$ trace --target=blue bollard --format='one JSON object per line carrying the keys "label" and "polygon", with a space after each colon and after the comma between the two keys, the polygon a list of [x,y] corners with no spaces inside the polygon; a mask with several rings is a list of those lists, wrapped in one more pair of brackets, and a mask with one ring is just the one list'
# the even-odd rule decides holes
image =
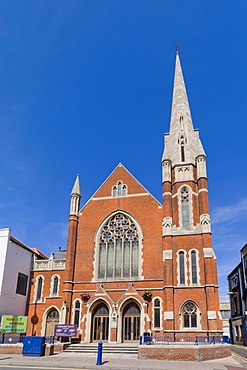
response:
{"label": "blue bollard", "polygon": [[102,355],[103,343],[101,342],[98,343],[98,347],[97,360],[96,365],[102,365]]}

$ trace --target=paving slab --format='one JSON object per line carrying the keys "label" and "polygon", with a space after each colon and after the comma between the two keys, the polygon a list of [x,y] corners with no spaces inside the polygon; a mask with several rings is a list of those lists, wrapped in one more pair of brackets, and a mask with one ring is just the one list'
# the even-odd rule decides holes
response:
{"label": "paving slab", "polygon": [[18,355],[0,355],[0,368],[11,366],[18,367],[29,367],[61,369],[87,369],[122,370],[150,370],[152,369],[173,370],[235,370],[243,368],[239,362],[232,357],[221,359],[202,362],[178,361],[149,360],[138,359],[136,355],[125,355],[103,354],[103,365],[96,365],[96,354],[69,353],[63,352],[52,356],[42,357],[33,357]]}

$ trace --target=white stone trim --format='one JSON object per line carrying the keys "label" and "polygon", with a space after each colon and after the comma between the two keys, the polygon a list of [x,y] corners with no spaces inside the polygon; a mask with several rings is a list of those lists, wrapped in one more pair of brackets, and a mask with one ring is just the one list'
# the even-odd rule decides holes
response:
{"label": "white stone trim", "polygon": [[174,312],[172,311],[165,311],[164,314],[164,320],[173,320],[174,318]]}
{"label": "white stone trim", "polygon": [[163,196],[167,195],[172,196],[172,193],[170,192],[165,192],[162,194]]}
{"label": "white stone trim", "polygon": [[212,248],[203,248],[204,256],[204,258],[216,258],[214,252]]}
{"label": "white stone trim", "polygon": [[169,160],[165,160],[163,161],[162,162],[162,182],[169,181],[171,181],[171,161]]}
{"label": "white stone trim", "polygon": [[216,320],[216,311],[207,311],[207,314],[208,320]]}
{"label": "white stone trim", "polygon": [[168,260],[172,260],[172,250],[164,250],[163,253],[163,261]]}
{"label": "white stone trim", "polygon": [[200,222],[202,230],[202,233],[211,233],[211,222],[209,214],[204,214],[200,215]]}
{"label": "white stone trim", "polygon": [[175,167],[175,182],[186,181],[194,181],[193,168],[193,166],[191,165],[182,165],[182,164],[180,165]]}
{"label": "white stone trim", "polygon": [[114,197],[112,196],[98,197],[91,198],[91,200],[95,201],[102,200],[112,199],[123,198],[128,198],[142,196],[147,196],[151,194],[147,193],[137,193],[135,194],[127,194],[126,196]]}
{"label": "white stone trim", "polygon": [[198,190],[198,193],[204,192],[208,192],[208,189],[206,188],[202,188]]}
{"label": "white stone trim", "polygon": [[166,235],[172,235],[172,218],[170,217],[164,217],[162,221],[162,232],[163,236]]}
{"label": "white stone trim", "polygon": [[207,178],[206,163],[206,159],[205,155],[200,155],[196,158],[197,174],[197,179],[203,178]]}

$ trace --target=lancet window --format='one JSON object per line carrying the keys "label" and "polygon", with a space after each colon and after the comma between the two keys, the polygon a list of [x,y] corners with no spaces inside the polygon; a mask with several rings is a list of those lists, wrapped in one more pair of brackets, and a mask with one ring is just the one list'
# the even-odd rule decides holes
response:
{"label": "lancet window", "polygon": [[139,237],[136,224],[127,216],[121,213],[118,213],[109,219],[103,227],[99,239],[98,270],[98,278],[102,279],[131,278],[138,277],[139,273]]}
{"label": "lancet window", "polygon": [[179,283],[181,284],[185,284],[185,255],[183,251],[180,251],[179,254]]}
{"label": "lancet window", "polygon": [[112,191],[112,196],[115,197],[125,197],[127,194],[127,185],[122,182],[123,181],[118,181],[116,185],[113,186]]}
{"label": "lancet window", "polygon": [[180,195],[181,203],[181,218],[182,228],[187,229],[191,228],[190,227],[190,202],[191,202],[190,198],[190,194],[188,188],[184,186],[185,187],[182,187]]}
{"label": "lancet window", "polygon": [[198,283],[197,270],[197,256],[196,251],[192,251],[191,254],[191,278],[192,284],[196,284]]}
{"label": "lancet window", "polygon": [[81,304],[79,300],[76,300],[74,303],[74,324],[78,326],[76,327],[79,327],[80,320],[80,316]]}

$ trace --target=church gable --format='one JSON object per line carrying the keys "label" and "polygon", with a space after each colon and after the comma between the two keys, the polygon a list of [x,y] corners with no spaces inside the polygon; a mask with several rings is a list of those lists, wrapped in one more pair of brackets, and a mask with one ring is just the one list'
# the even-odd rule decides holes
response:
{"label": "church gable", "polygon": [[91,200],[102,198],[115,198],[135,196],[152,196],[159,205],[161,205],[147,190],[124,166],[120,163],[109,176],[92,197]]}

